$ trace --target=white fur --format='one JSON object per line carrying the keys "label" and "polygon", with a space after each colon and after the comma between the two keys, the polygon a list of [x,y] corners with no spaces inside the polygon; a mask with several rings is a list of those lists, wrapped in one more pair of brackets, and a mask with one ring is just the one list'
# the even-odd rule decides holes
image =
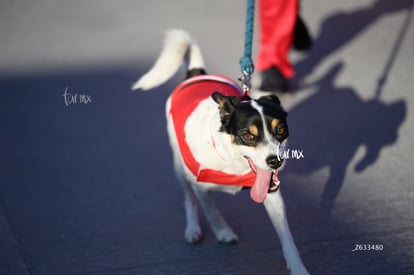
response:
{"label": "white fur", "polygon": [[[240,191],[242,187],[197,182],[195,177],[186,166],[181,156],[170,112],[171,102],[170,97],[166,104],[167,129],[174,158],[174,166],[178,179],[182,185],[184,192],[184,202],[186,218],[185,239],[190,243],[195,243],[201,240],[202,234],[199,222],[197,200],[200,204],[213,231],[218,241],[223,242],[233,242],[238,241],[238,237],[223,218],[211,197],[210,191],[222,191],[232,193]],[[185,126],[186,140],[195,158],[209,168],[235,174],[243,174],[249,171],[249,166],[240,150],[241,146],[232,145],[229,135],[218,131],[220,122],[217,104],[209,98],[200,103],[196,109],[188,118]],[[163,51],[151,70],[142,77],[134,84],[133,89],[150,89],[162,84],[174,75],[185,58],[188,58],[188,68],[204,68],[204,62],[199,48],[186,32],[179,30],[173,30],[168,33]],[[297,275],[308,274],[300,258],[292,237],[287,223],[283,200],[280,191],[278,191],[267,195],[264,205],[281,241],[284,255],[291,273]],[[265,154],[275,154],[280,144],[274,142],[267,133],[266,140],[270,145],[263,146],[261,156],[264,162]],[[256,103],[255,107],[261,115],[262,109]],[[264,167],[264,163],[257,159],[257,163]]]}
{"label": "white fur", "polygon": [[[217,131],[220,127],[220,119],[219,114],[217,111],[217,103],[210,98],[201,102],[193,113],[188,118],[185,126],[186,138],[187,142],[197,161],[212,169],[219,170],[228,173],[242,175],[250,171],[250,167],[244,157],[235,149],[228,134]],[[199,127],[199,125],[204,125],[204,127]]]}
{"label": "white fur", "polygon": [[132,90],[142,89],[143,90],[148,90],[156,87],[164,83],[176,73],[186,56],[186,54],[189,60],[188,68],[204,68],[204,63],[200,49],[196,43],[187,32],[179,29],[173,29],[167,32],[162,52],[151,69],[132,85]]}

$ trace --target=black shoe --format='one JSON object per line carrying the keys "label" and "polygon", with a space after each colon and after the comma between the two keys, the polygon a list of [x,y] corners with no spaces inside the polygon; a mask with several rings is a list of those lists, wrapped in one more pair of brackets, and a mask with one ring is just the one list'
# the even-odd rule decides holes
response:
{"label": "black shoe", "polygon": [[301,17],[298,14],[297,16],[294,31],[294,36],[293,45],[296,50],[301,51],[305,51],[310,49],[312,45],[312,39],[308,30],[304,22]]}
{"label": "black shoe", "polygon": [[289,82],[287,78],[281,74],[281,73],[276,67],[272,67],[260,73],[262,77],[261,82],[261,84],[259,88],[259,89],[263,91],[276,92],[288,92],[289,88]]}

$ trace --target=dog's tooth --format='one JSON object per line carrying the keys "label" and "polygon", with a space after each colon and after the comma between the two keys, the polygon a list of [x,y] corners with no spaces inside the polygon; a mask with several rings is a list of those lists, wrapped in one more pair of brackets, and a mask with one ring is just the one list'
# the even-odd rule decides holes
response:
{"label": "dog's tooth", "polygon": [[272,181],[269,187],[269,191],[268,191],[269,193],[274,192],[278,190],[280,185],[280,181],[275,182],[273,181]]}
{"label": "dog's tooth", "polygon": [[280,182],[281,181],[279,181],[275,183],[276,187],[279,188]]}

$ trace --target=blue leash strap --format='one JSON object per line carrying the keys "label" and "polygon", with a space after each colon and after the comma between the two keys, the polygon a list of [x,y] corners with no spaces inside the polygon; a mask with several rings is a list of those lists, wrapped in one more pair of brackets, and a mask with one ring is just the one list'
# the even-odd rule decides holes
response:
{"label": "blue leash strap", "polygon": [[253,34],[254,24],[255,4],[255,0],[247,0],[247,9],[246,18],[245,33],[244,54],[240,60],[240,68],[243,75],[239,80],[242,82],[242,87],[244,91],[248,93],[251,87],[250,80],[251,75],[254,71],[254,64],[252,58],[252,50]]}

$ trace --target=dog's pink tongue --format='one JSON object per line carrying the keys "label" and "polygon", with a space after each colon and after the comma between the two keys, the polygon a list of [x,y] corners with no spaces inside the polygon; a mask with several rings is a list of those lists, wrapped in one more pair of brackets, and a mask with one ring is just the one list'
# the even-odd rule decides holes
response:
{"label": "dog's pink tongue", "polygon": [[263,202],[266,198],[269,189],[270,181],[272,177],[272,172],[270,171],[263,170],[259,168],[256,167],[256,179],[254,184],[252,188],[251,187],[250,195],[251,199],[258,203],[263,203]]}

